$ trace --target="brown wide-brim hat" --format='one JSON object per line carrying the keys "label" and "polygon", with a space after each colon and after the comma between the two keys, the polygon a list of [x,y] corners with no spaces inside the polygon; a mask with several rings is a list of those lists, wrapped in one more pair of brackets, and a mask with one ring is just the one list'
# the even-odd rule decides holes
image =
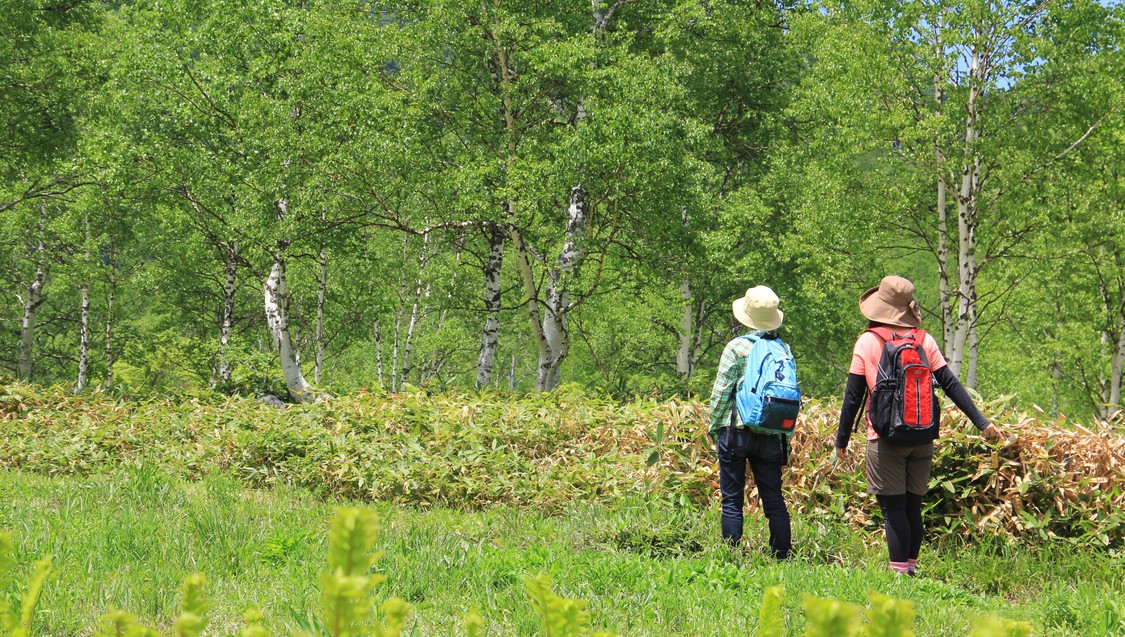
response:
{"label": "brown wide-brim hat", "polygon": [[914,297],[914,285],[908,280],[900,276],[890,275],[883,278],[879,285],[864,292],[859,299],[859,307],[863,316],[872,321],[893,326],[916,328],[921,324],[922,318],[918,304]]}

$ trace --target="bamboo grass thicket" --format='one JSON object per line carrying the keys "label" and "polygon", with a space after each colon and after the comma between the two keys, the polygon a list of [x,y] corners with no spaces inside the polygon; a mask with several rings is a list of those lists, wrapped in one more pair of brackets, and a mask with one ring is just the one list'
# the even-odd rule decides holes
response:
{"label": "bamboo grass thicket", "polygon": [[[118,400],[105,396],[74,396],[64,389],[0,382],[0,466],[49,475],[85,475],[127,464],[152,463],[189,479],[217,472],[235,472],[251,487],[290,483],[326,495],[359,501],[478,509],[508,505],[559,511],[575,500],[609,502],[641,493],[646,499],[702,508],[718,500],[714,453],[705,433],[706,406],[697,401],[640,399],[625,404],[564,389],[540,396],[510,397],[489,394],[365,393],[279,410],[243,398],[193,397]],[[1062,545],[1120,552],[1125,543],[1125,491],[1113,487],[1125,483],[1125,434],[1110,424],[1087,425],[1016,411],[1002,399],[982,404],[982,410],[1007,433],[1006,443],[983,441],[950,405],[945,411],[926,503],[929,533],[956,541],[972,538],[983,532],[1013,544]],[[862,485],[863,453],[837,466],[831,456],[839,403],[809,399],[801,414],[786,479],[795,516],[843,521],[856,528],[877,529],[873,504]]]}

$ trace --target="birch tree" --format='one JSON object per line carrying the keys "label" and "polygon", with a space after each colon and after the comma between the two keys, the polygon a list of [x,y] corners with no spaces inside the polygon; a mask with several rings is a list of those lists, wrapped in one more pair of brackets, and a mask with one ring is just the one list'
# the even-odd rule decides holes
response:
{"label": "birch tree", "polygon": [[[553,263],[548,263],[528,242],[523,230],[515,229],[512,234],[517,252],[517,263],[524,286],[533,338],[537,346],[538,354],[536,389],[543,392],[555,388],[560,382],[559,371],[570,351],[570,338],[567,316],[577,305],[570,297],[578,269],[586,255],[583,238],[588,220],[587,193],[580,184],[572,189],[567,215],[566,239],[558,256]],[[544,293],[541,297],[533,269],[533,259],[545,267],[547,280]]]}
{"label": "birch tree", "polygon": [[[1125,170],[1115,149],[1124,141],[1125,117],[1107,121],[1104,127],[1070,157],[1063,160],[1062,177],[1040,192],[1039,200],[1049,208],[1053,232],[1039,239],[1036,254],[1041,257],[1034,270],[1043,282],[1024,310],[1028,318],[1022,329],[1034,326],[1045,336],[1054,360],[1040,360],[1040,365],[1050,367],[1057,413],[1089,412],[1104,420],[1120,419],[1125,368]],[[1090,62],[1089,82],[1106,82],[1096,78],[1124,67],[1125,52],[1117,50],[1115,55]],[[1092,32],[1102,36],[1096,42],[1103,44],[1119,39],[1106,38],[1105,34],[1125,35],[1125,22],[1101,22]],[[1075,96],[1063,96],[1072,111],[1083,111],[1083,92]],[[1074,38],[1063,46],[1091,47],[1090,39]],[[1042,313],[1040,308],[1053,306],[1054,312]],[[1047,318],[1029,318],[1043,313]]]}
{"label": "birch tree", "polygon": [[[402,8],[387,33],[394,43],[396,65],[384,73],[384,82],[416,115],[408,125],[431,140],[423,161],[434,161],[444,181],[428,185],[408,184],[405,189],[417,198],[392,197],[394,183],[375,183],[367,178],[362,198],[375,201],[376,223],[410,230],[421,236],[440,230],[482,229],[487,248],[468,251],[478,256],[484,276],[484,326],[475,378],[479,386],[490,384],[499,334],[504,243],[540,210],[541,184],[528,188],[542,179],[556,113],[551,101],[557,100],[573,61],[551,50],[549,42],[565,32],[579,12],[552,12],[534,2],[511,0],[476,4],[467,2]],[[448,50],[449,60],[435,65],[433,51]],[[432,208],[422,200],[449,202],[452,209]],[[465,103],[465,94],[477,96],[475,102]],[[526,147],[537,148],[534,154],[523,153]]]}
{"label": "birch tree", "polygon": [[[283,252],[288,246],[284,240],[277,245],[271,270],[263,285],[265,312],[273,342],[274,352],[279,358],[286,386],[291,397],[300,402],[308,402],[311,397],[310,385],[305,379],[298,360],[299,354],[294,346],[290,328],[290,315],[289,298],[286,269],[287,261]],[[278,204],[279,216],[285,214],[286,204],[283,199]]]}
{"label": "birch tree", "polygon": [[20,306],[14,366],[18,377],[31,378],[35,360],[36,332],[49,282],[51,264],[60,261],[59,246],[46,237],[48,213],[52,216],[65,204],[65,198],[89,182],[75,171],[73,159],[79,111],[85,93],[82,75],[85,34],[97,29],[100,10],[94,3],[77,2],[58,6],[40,2],[19,2],[6,5],[0,32],[0,117],[7,133],[0,140],[0,212],[10,224],[24,225],[13,236],[36,236],[28,250],[17,252],[17,270],[30,263],[32,272],[11,293]]}
{"label": "birch tree", "polygon": [[[677,117],[694,120],[709,134],[680,150],[691,173],[682,177],[676,193],[681,202],[678,228],[670,215],[660,234],[651,233],[645,243],[656,243],[662,262],[653,264],[683,304],[675,319],[669,317],[663,328],[676,336],[675,374],[687,388],[699,359],[725,344],[729,332],[729,301],[752,285],[748,272],[759,282],[777,286],[780,280],[768,265],[759,263],[750,269],[741,263],[744,254],[758,252],[766,244],[742,216],[740,198],[761,197],[773,187],[764,180],[770,171],[769,158],[776,138],[786,133],[778,118],[788,101],[798,72],[794,50],[785,38],[786,14],[774,3],[680,2],[664,17],[655,44],[689,68],[680,80],[686,91]],[[764,231],[776,236],[783,232],[779,227]]]}
{"label": "birch tree", "polygon": [[34,274],[22,294],[17,296],[22,308],[22,317],[20,325],[17,367],[19,379],[30,381],[32,376],[35,336],[39,310],[43,302],[49,267],[47,249],[44,242],[47,222],[46,204],[41,204],[31,251],[33,255]]}
{"label": "birch tree", "polygon": [[[935,257],[940,295],[936,312],[943,320],[944,350],[952,370],[964,374],[968,386],[977,386],[977,348],[984,335],[980,326],[997,321],[1007,289],[993,287],[982,295],[981,277],[995,262],[1020,255],[1030,235],[1044,227],[1044,217],[1036,211],[1014,210],[1026,191],[1057,175],[1056,166],[1121,109],[1119,102],[1104,100],[1104,92],[1089,94],[1084,118],[1065,120],[1050,117],[1059,108],[1053,94],[1071,92],[1082,81],[1083,51],[1053,47],[1052,39],[1070,36],[1049,25],[1085,23],[1107,13],[1092,3],[1065,5],[1036,2],[975,3],[928,0],[908,3],[871,3],[860,6],[829,4],[824,14],[809,13],[801,19],[798,30],[815,24],[814,62],[802,99],[821,102],[821,112],[829,114],[838,141],[846,144],[853,155],[866,157],[871,188],[882,188],[874,215],[884,226],[874,228],[885,248],[930,251]],[[1061,127],[1042,131],[1034,122],[1053,120]],[[925,181],[934,198],[920,196]],[[893,165],[906,168],[895,175]]]}
{"label": "birch tree", "polygon": [[[134,112],[152,122],[139,142],[152,152],[145,159],[193,226],[216,247],[217,268],[244,267],[259,278],[264,315],[288,390],[297,401],[314,398],[301,369],[292,330],[290,274],[295,262],[316,262],[325,246],[323,234],[360,219],[361,214],[338,216],[322,203],[331,173],[327,161],[342,148],[334,132],[348,128],[347,111],[341,112],[322,87],[343,80],[341,75],[364,69],[323,63],[344,32],[341,20],[362,28],[366,15],[338,12],[335,7],[299,7],[278,11],[216,0],[203,6],[187,3],[157,6],[138,5],[124,15],[125,57],[149,61],[138,68],[121,67],[122,86],[138,87],[141,101]],[[216,325],[222,350],[226,324],[225,318]],[[231,287],[223,283],[224,318]]]}
{"label": "birch tree", "polygon": [[484,309],[486,317],[483,332],[483,340],[478,357],[476,383],[477,388],[491,385],[501,323],[502,300],[501,295],[501,278],[505,241],[505,233],[496,223],[485,225],[485,233],[487,237],[488,254],[483,269],[485,282]]}

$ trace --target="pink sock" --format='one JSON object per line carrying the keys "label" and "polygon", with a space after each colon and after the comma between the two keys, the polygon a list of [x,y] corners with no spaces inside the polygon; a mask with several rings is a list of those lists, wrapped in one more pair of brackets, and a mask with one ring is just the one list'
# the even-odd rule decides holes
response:
{"label": "pink sock", "polygon": [[917,569],[916,568],[917,559],[909,559],[907,563],[909,572],[913,572]]}
{"label": "pink sock", "polygon": [[897,573],[904,574],[908,573],[910,570],[909,562],[899,562],[891,561],[890,564],[892,570]]}

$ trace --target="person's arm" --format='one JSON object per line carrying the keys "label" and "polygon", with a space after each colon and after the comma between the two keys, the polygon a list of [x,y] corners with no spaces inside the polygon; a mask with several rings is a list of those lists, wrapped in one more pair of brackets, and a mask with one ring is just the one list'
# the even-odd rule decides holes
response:
{"label": "person's arm", "polygon": [[973,402],[968,392],[947,365],[933,372],[934,377],[941,387],[943,391],[953,402],[970,420],[977,428],[983,432],[991,426],[990,422],[980,411]]}
{"label": "person's arm", "polygon": [[843,450],[847,448],[857,415],[862,406],[863,397],[866,389],[866,378],[863,374],[849,373],[842,406],[835,445],[837,449]]}
{"label": "person's arm", "polygon": [[857,414],[862,407],[862,402],[867,389],[866,372],[867,364],[864,352],[873,346],[872,339],[878,342],[878,336],[868,332],[861,335],[857,340],[853,348],[852,357],[848,370],[848,378],[843,401],[835,446],[834,457],[846,458],[848,444],[852,432]]}
{"label": "person's arm", "polygon": [[713,386],[710,398],[711,411],[710,416],[709,435],[714,439],[719,429],[730,423],[733,398],[733,390],[741,375],[740,359],[735,347],[736,341],[731,341],[724,349]]}

